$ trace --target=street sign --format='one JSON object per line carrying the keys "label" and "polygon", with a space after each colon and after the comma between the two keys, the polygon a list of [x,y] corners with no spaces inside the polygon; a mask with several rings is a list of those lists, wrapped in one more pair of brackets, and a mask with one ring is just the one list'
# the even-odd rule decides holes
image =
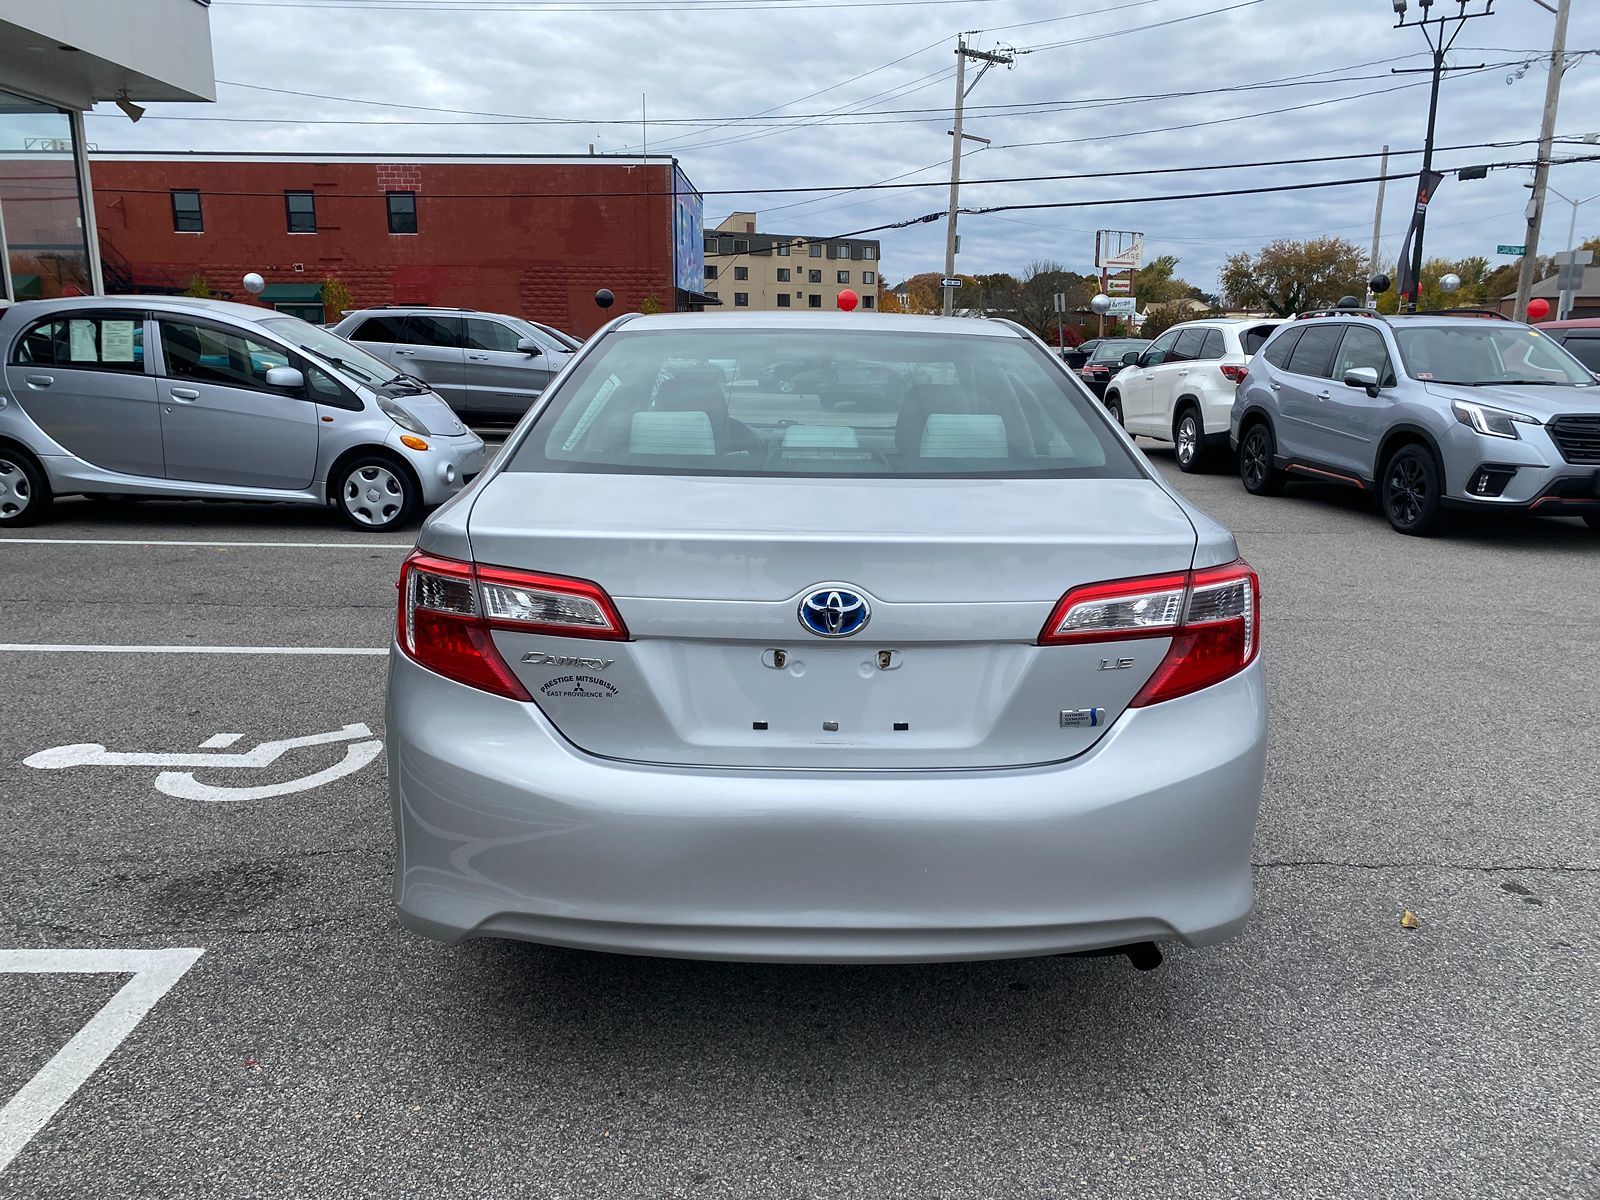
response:
{"label": "street sign", "polygon": [[1557,266],[1577,265],[1581,267],[1593,264],[1594,252],[1589,250],[1576,250],[1557,253],[1553,257]]}
{"label": "street sign", "polygon": [[1526,253],[1526,249],[1525,245],[1500,244],[1497,247],[1497,254],[1513,256],[1521,256]]}
{"label": "street sign", "polygon": [[1564,292],[1577,292],[1582,289],[1584,282],[1585,266],[1578,264],[1563,264],[1558,268],[1557,283],[1558,290]]}
{"label": "street sign", "polygon": [[1106,290],[1108,294],[1131,294],[1132,282],[1129,278],[1111,277],[1106,280]]}
{"label": "street sign", "polygon": [[1065,295],[1063,292],[1056,292],[1053,297],[1054,307],[1054,311],[1058,314],[1066,312]]}
{"label": "street sign", "polygon": [[1137,308],[1136,298],[1131,296],[1112,298],[1108,314],[1114,316],[1131,316],[1136,314]]}
{"label": "street sign", "polygon": [[941,281],[941,288],[959,288],[961,281],[956,278],[943,278]]}

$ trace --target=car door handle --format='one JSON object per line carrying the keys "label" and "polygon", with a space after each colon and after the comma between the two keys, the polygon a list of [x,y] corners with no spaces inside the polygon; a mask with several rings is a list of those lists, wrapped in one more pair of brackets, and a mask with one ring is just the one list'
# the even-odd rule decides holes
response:
{"label": "car door handle", "polygon": [[1331,391],[1327,390],[1324,390],[1316,394],[1317,398],[1325,400],[1331,398]]}
{"label": "car door handle", "polygon": [[199,400],[200,392],[196,389],[184,387],[172,387],[169,393],[172,398],[181,402],[189,403]]}
{"label": "car door handle", "polygon": [[1282,390],[1282,384],[1278,382],[1272,382],[1270,385],[1271,390],[1278,391]]}
{"label": "car door handle", "polygon": [[488,355],[484,354],[470,354],[466,357],[471,361],[488,361]]}
{"label": "car door handle", "polygon": [[394,352],[395,355],[401,357],[411,357],[415,356],[415,351],[403,349],[396,349]]}
{"label": "car door handle", "polygon": [[25,377],[27,384],[31,387],[42,388],[51,386],[54,381],[52,376],[40,374],[30,374]]}

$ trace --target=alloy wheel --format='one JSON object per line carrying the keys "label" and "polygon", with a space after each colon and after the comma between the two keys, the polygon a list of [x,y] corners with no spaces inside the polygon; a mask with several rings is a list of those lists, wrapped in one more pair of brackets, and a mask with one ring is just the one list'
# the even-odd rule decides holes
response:
{"label": "alloy wheel", "polygon": [[1181,465],[1191,464],[1196,454],[1198,443],[1198,432],[1194,416],[1187,414],[1179,420],[1177,428],[1176,456]]}
{"label": "alloy wheel", "polygon": [[357,522],[364,525],[384,525],[394,521],[403,509],[406,499],[404,485],[395,472],[378,465],[369,463],[359,467],[348,475],[341,490],[342,503],[347,513]]}
{"label": "alloy wheel", "polygon": [[1268,466],[1268,448],[1266,435],[1258,428],[1251,431],[1244,442],[1242,456],[1245,482],[1252,488],[1260,487],[1266,477]]}
{"label": "alloy wheel", "polygon": [[1410,456],[1400,456],[1394,463],[1390,470],[1385,487],[1385,498],[1395,524],[1410,527],[1419,521],[1428,498],[1427,480],[1420,462]]}
{"label": "alloy wheel", "polygon": [[21,515],[32,502],[32,489],[27,475],[17,463],[9,459],[0,458],[0,520],[11,520]]}

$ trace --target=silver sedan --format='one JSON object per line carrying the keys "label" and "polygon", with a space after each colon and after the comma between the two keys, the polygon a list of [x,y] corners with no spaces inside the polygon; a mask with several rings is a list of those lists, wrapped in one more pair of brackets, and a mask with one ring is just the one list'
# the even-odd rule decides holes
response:
{"label": "silver sedan", "polygon": [[[1010,322],[847,314],[623,317],[591,339],[481,477],[428,521],[403,571],[388,700],[390,786],[397,841],[396,902],[407,927],[448,942],[479,935],[647,955],[802,962],[951,960],[1125,949],[1137,966],[1159,962],[1156,942],[1213,943],[1238,931],[1251,912],[1251,844],[1263,777],[1266,731],[1257,579],[1229,533],[1176,496],[1045,345]],[[824,407],[821,396],[761,388],[765,365],[813,357],[892,374],[902,385]]]}

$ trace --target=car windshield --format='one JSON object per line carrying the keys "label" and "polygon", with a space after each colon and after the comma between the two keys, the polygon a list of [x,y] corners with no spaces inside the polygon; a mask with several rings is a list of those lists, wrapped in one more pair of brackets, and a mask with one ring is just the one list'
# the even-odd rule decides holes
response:
{"label": "car windshield", "polygon": [[1520,385],[1593,386],[1597,379],[1557,342],[1537,331],[1514,323],[1485,322],[1481,325],[1438,325],[1409,328],[1396,324],[1395,337],[1408,374],[1418,380],[1469,386]]}
{"label": "car windshield", "polygon": [[1127,351],[1141,351],[1149,345],[1148,341],[1136,339],[1122,339],[1117,341],[1103,342],[1094,350],[1089,359],[1089,363],[1110,362],[1119,362]]}
{"label": "car windshield", "polygon": [[284,340],[336,367],[355,381],[377,389],[399,382],[404,382],[408,377],[390,367],[374,356],[326,330],[295,317],[282,316],[263,319],[259,324]]}
{"label": "car windshield", "polygon": [[1141,472],[1081,390],[1031,341],[1007,336],[794,329],[729,330],[623,330],[606,338],[558,392],[515,452],[508,470],[614,473],[838,476],[1139,478]]}

